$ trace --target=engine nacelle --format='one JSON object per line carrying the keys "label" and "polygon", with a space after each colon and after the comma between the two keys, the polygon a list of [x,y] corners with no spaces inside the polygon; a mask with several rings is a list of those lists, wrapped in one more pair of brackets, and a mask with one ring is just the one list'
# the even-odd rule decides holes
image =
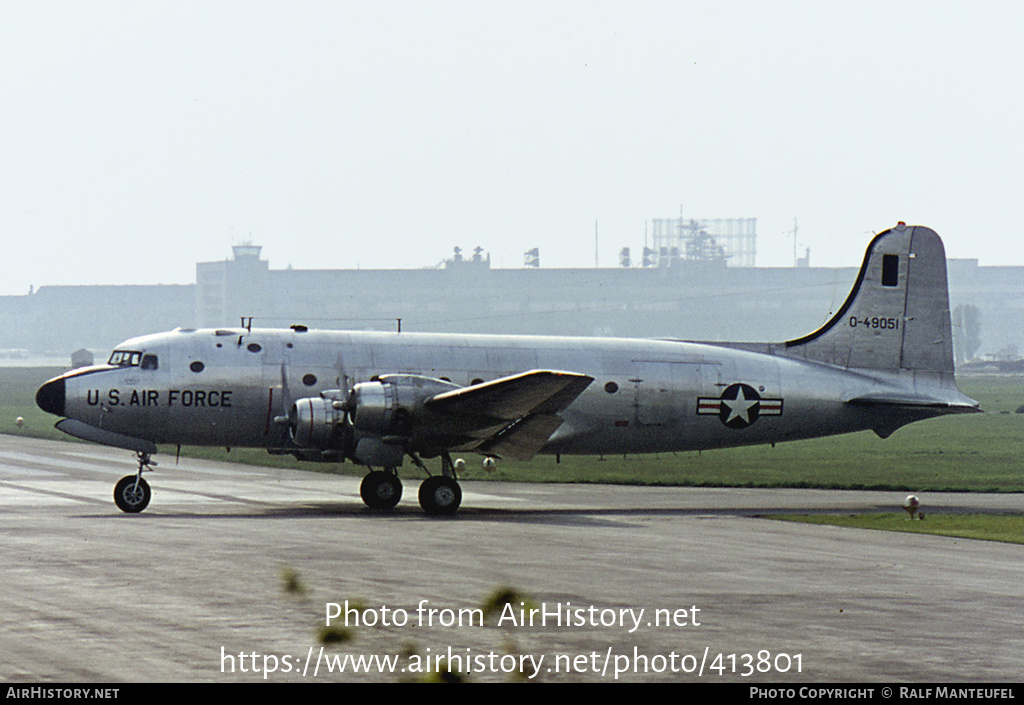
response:
{"label": "engine nacelle", "polygon": [[293,404],[289,414],[289,422],[292,440],[297,445],[304,448],[314,448],[323,449],[339,447],[344,442],[345,404],[340,400],[341,392],[326,392],[320,397],[299,399]]}
{"label": "engine nacelle", "polygon": [[382,375],[375,380],[355,385],[346,404],[351,425],[358,434],[370,434],[382,436],[406,436],[411,434],[424,401],[438,394],[458,389],[458,385],[442,380],[414,375],[395,375]]}
{"label": "engine nacelle", "polygon": [[[416,424],[424,402],[435,395],[461,388],[457,385],[443,380],[414,375],[394,374],[381,376],[371,381],[356,384],[347,395],[339,390],[323,391],[320,396],[299,399],[290,407],[289,420],[292,441],[299,447],[323,450],[335,448],[347,454],[357,447],[362,439],[385,439],[390,444],[401,443],[401,438],[410,436]],[[380,452],[357,454],[356,458],[370,464],[362,455],[376,457]],[[373,443],[365,443],[368,449]]]}

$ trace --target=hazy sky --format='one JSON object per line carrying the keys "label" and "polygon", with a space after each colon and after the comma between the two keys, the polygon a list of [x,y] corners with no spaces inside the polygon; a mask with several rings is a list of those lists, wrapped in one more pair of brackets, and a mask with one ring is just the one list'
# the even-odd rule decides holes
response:
{"label": "hazy sky", "polygon": [[539,246],[544,267],[592,267],[598,222],[601,266],[614,266],[620,247],[642,248],[648,220],[683,215],[699,218],[754,217],[758,220],[758,265],[791,265],[793,218],[798,218],[800,251],[809,246],[815,266],[856,266],[870,235],[902,221],[933,226],[945,239],[949,256],[979,258],[982,265],[1024,264],[1024,236],[1020,231],[1024,169],[1022,90],[1024,3],[1017,2],[560,1],[535,2],[361,1],[0,2],[0,294],[24,294],[31,285],[192,283],[195,262],[226,259],[233,244],[253,240],[276,269],[422,267],[440,262],[456,246],[486,248],[495,266],[521,267],[525,250]]}

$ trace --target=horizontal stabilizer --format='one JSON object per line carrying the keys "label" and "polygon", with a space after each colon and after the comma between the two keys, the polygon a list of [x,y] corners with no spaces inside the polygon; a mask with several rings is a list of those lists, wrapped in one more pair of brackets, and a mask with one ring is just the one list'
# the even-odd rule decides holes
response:
{"label": "horizontal stabilizer", "polygon": [[948,413],[969,413],[980,412],[977,402],[957,401],[925,395],[880,393],[863,395],[847,400],[849,404],[870,406],[875,405],[913,407],[928,407],[946,409]]}
{"label": "horizontal stabilizer", "polygon": [[955,398],[918,394],[909,391],[904,393],[896,392],[882,392],[863,395],[849,399],[846,403],[869,411],[872,419],[871,429],[881,438],[887,438],[899,428],[913,422],[950,414],[977,413],[981,411],[976,402],[958,393],[959,399]]}

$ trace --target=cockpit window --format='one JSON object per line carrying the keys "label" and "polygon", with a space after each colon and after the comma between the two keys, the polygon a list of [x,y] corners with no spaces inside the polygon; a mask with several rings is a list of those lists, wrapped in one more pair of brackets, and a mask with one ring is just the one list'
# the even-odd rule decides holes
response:
{"label": "cockpit window", "polygon": [[130,367],[139,366],[142,359],[142,352],[130,351],[119,350],[113,352],[107,363],[115,366]]}

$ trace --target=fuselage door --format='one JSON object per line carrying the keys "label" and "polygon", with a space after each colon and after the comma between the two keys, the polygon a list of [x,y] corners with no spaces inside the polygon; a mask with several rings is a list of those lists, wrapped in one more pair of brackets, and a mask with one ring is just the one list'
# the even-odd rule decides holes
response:
{"label": "fuselage door", "polygon": [[678,424],[682,419],[682,405],[686,396],[696,385],[697,365],[683,362],[640,360],[634,362],[636,373],[630,380],[634,387],[634,404],[636,412],[636,421],[639,426],[668,426]]}

